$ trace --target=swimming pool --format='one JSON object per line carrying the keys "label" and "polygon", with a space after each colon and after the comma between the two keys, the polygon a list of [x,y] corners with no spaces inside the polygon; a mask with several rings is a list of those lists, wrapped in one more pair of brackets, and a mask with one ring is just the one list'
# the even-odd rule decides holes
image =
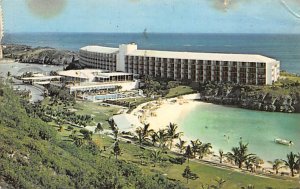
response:
{"label": "swimming pool", "polygon": [[125,98],[126,96],[127,95],[116,93],[118,94],[109,94],[101,95],[89,96],[85,97],[85,99],[90,101],[101,100],[109,100],[114,99]]}

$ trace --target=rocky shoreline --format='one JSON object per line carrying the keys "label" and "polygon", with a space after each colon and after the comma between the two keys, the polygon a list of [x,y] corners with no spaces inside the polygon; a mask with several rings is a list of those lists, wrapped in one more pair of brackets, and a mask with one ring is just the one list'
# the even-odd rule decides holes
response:
{"label": "rocky shoreline", "polygon": [[274,91],[278,92],[278,90],[287,90],[289,87],[290,92],[283,94],[279,94],[271,91],[266,92],[262,89],[266,86],[246,86],[230,84],[204,84],[200,90],[200,96],[199,100],[216,104],[225,105],[231,105],[236,106],[242,108],[255,110],[262,111],[274,112],[295,113],[300,113],[300,99],[299,90],[300,86],[285,86],[286,88],[281,89],[278,87],[274,88]]}
{"label": "rocky shoreline", "polygon": [[8,44],[4,45],[3,46],[3,52],[4,58],[9,58],[13,59],[17,62],[26,63],[47,64],[52,65],[67,65],[73,62],[78,61],[78,53],[66,50],[60,50],[49,47],[38,47],[34,48],[26,45]]}

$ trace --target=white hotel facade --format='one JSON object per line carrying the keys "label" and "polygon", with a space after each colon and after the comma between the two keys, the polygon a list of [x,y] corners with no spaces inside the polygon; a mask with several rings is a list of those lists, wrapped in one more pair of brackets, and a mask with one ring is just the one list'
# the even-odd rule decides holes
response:
{"label": "white hotel facade", "polygon": [[228,82],[244,84],[259,85],[270,85],[279,78],[280,68],[280,62],[274,59],[262,55],[244,54],[201,53],[191,52],[158,51],[154,50],[138,50],[136,44],[132,43],[133,44],[123,44],[119,45],[119,48],[114,48],[99,46],[87,46],[80,49],[79,54],[79,62],[89,68],[104,69],[113,72],[117,71],[141,75],[147,75],[160,78],[168,78],[176,80],[188,80],[198,82],[212,81],[219,82]]}

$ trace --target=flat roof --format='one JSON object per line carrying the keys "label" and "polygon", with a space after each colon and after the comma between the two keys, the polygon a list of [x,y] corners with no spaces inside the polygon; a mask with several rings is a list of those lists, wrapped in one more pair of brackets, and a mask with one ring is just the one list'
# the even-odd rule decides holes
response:
{"label": "flat roof", "polygon": [[80,50],[92,52],[101,53],[105,53],[109,54],[113,53],[117,53],[119,50],[118,48],[114,48],[101,46],[84,46],[86,47],[82,47]]}
{"label": "flat roof", "polygon": [[25,77],[20,79],[23,80],[45,80],[54,79],[58,79],[62,77],[60,76],[39,76],[37,77]]}
{"label": "flat roof", "polygon": [[120,76],[133,75],[132,73],[116,72],[107,72],[106,70],[94,69],[85,69],[81,70],[73,70],[61,71],[57,73],[61,76],[64,76],[78,78],[84,78],[86,79],[96,77],[101,77],[108,78],[112,76]]}
{"label": "flat roof", "polygon": [[[212,53],[190,52],[170,51],[148,50],[135,50],[130,52],[126,55],[131,56],[145,56],[149,57],[166,58],[183,59],[202,60],[224,61],[246,62],[265,62],[267,62],[265,63],[277,61],[275,59],[267,57],[262,55],[254,54],[243,54],[221,53]],[[113,48],[101,46],[85,46],[87,47],[82,47],[81,50],[86,50],[91,52],[106,53],[118,53],[119,49],[117,48]],[[128,44],[129,46],[132,44]]]}
{"label": "flat roof", "polygon": [[64,76],[78,78],[82,78],[87,79],[89,78],[87,74],[79,70],[71,70],[67,71],[62,71],[57,73],[61,76]]}
{"label": "flat roof", "polygon": [[147,50],[137,50],[132,52],[128,53],[129,56],[144,56],[162,58],[186,59],[203,60],[224,61],[228,61],[247,62],[273,62],[277,60],[265,56],[253,54],[239,54],[211,53],[207,53],[187,52],[165,51]]}
{"label": "flat roof", "polygon": [[78,78],[84,78],[86,79],[94,77],[94,73],[96,72],[98,73],[102,73],[103,71],[104,70],[94,69],[83,69],[81,70],[75,70],[59,71],[58,73],[59,75],[64,76]]}
{"label": "flat roof", "polygon": [[108,73],[101,73],[95,76],[96,77],[106,77],[119,76],[123,76],[134,75],[132,73],[118,72],[112,72]]}

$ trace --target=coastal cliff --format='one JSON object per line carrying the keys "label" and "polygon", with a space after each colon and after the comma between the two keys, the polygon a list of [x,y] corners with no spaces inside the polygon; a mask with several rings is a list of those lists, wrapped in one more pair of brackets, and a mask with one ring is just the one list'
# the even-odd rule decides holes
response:
{"label": "coastal cliff", "polygon": [[210,102],[216,104],[228,105],[232,105],[247,109],[251,109],[256,110],[273,112],[300,113],[300,86],[299,82],[295,82],[287,80],[282,80],[275,85],[271,86],[252,86],[248,85],[226,84],[220,84],[208,83],[200,85],[200,101]]}
{"label": "coastal cliff", "polygon": [[69,64],[78,60],[78,55],[77,53],[65,50],[60,50],[49,47],[39,47],[33,48],[29,46],[25,45],[19,45],[12,44],[8,45],[4,45],[3,53],[5,58],[10,58],[14,59],[19,62],[24,63],[32,63],[43,64],[60,65],[64,65]]}

